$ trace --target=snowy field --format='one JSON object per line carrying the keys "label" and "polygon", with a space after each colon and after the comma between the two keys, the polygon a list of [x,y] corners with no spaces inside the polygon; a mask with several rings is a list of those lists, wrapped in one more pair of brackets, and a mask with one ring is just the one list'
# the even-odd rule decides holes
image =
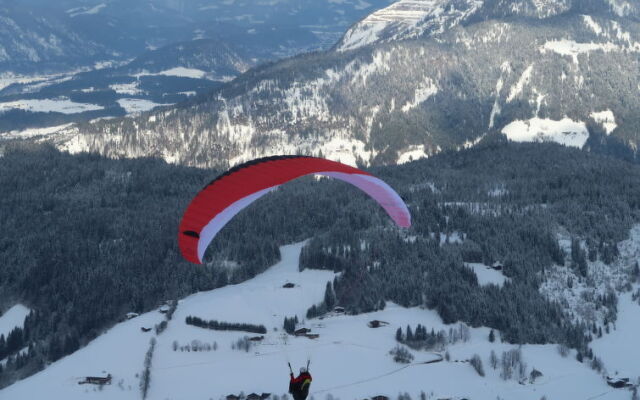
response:
{"label": "snowy field", "polygon": [[[157,310],[117,325],[79,351],[49,366],[45,371],[0,391],[0,399],[140,399],[139,378],[150,339],[156,336],[157,343],[152,360],[151,383],[147,399],[220,399],[229,394],[269,393],[283,395],[288,389],[288,361],[297,369],[309,359],[314,380],[310,391],[314,399],[361,399],[380,394],[394,397],[407,391],[415,400],[423,390],[427,399],[466,398],[477,400],[537,399],[630,399],[630,391],[609,388],[602,377],[575,359],[575,352],[563,359],[554,345],[521,345],[522,356],[528,372],[535,368],[544,374],[534,383],[500,379],[500,369],[492,369],[488,358],[492,349],[498,354],[518,347],[501,342],[489,343],[487,327],[470,329],[470,340],[448,346],[450,361],[423,364],[441,358],[436,354],[424,351],[412,351],[415,358],[412,364],[396,364],[387,353],[396,345],[395,334],[398,327],[421,324],[435,331],[457,327],[444,325],[436,312],[418,308],[407,309],[389,303],[384,311],[354,316],[336,314],[302,323],[320,336],[316,339],[283,335],[282,324],[285,316],[303,318],[308,307],[322,300],[326,283],[334,278],[334,272],[312,270],[298,271],[298,260],[303,243],[281,247],[282,260],[262,274],[244,283],[193,295],[181,300],[167,329],[159,335],[141,332],[141,327],[152,327],[164,318]],[[248,351],[232,349],[232,343],[249,334],[232,331],[216,331],[185,325],[185,318],[190,315],[206,319],[266,325],[268,333]],[[77,384],[84,376],[111,373],[114,383],[103,387]],[[180,347],[192,344],[194,340],[217,347],[216,351],[180,351]],[[479,376],[466,360],[478,353],[483,362],[486,377]],[[623,345],[622,340],[636,340],[631,337],[614,337],[615,333],[603,339]],[[367,323],[375,318],[389,324],[376,329],[369,328]],[[628,323],[638,327],[637,312]],[[286,289],[281,286],[286,282],[295,283],[295,288]],[[622,315],[617,329],[622,335],[624,324]]]}
{"label": "snowy field", "polygon": [[20,100],[0,103],[0,113],[14,109],[18,109],[33,112],[57,112],[65,114],[72,114],[90,111],[101,110],[104,108],[100,105],[73,102],[67,98],[57,98],[55,99],[42,99]]}
{"label": "snowy field", "polygon": [[0,335],[4,335],[6,339],[6,337],[14,328],[18,327],[22,328],[26,317],[30,313],[30,309],[23,305],[19,304],[14,306],[5,312],[0,318]]}
{"label": "snowy field", "polygon": [[589,136],[589,133],[584,123],[579,121],[574,121],[566,117],[559,121],[548,119],[544,119],[535,117],[525,121],[516,120],[508,124],[502,129],[502,133],[506,135],[509,140],[517,142],[555,142],[567,146],[581,148],[584,146]]}
{"label": "snowy field", "polygon": [[187,78],[198,79],[208,79],[208,73],[199,69],[183,67],[175,67],[155,73],[145,71],[132,75],[137,78],[144,76],[170,76]]}
{"label": "snowy field", "polygon": [[491,284],[499,286],[503,286],[508,279],[503,275],[501,271],[496,270],[484,264],[478,263],[465,263],[468,267],[472,268],[477,277],[479,285],[487,285]]}
{"label": "snowy field", "polygon": [[640,377],[640,304],[636,301],[632,301],[631,293],[626,293],[619,296],[618,309],[618,317],[615,325],[615,329],[611,333],[593,341],[592,346],[594,353],[603,360],[605,366],[609,368],[609,374],[612,376],[629,377]]}
{"label": "snowy field", "polygon": [[149,100],[144,99],[128,98],[122,98],[117,100],[118,104],[125,110],[127,114],[131,114],[143,112],[151,110],[158,106],[163,106],[169,104],[159,104]]}

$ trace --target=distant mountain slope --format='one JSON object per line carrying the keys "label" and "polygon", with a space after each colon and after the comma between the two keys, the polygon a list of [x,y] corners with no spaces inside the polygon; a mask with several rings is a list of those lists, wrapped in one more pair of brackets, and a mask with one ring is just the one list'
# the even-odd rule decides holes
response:
{"label": "distant mountain slope", "polygon": [[366,2],[359,0],[283,0],[264,2],[259,0],[225,1],[200,0],[192,1],[157,0],[131,2],[127,0],[67,0],[59,1],[33,0],[15,1],[1,0],[0,5],[0,72],[39,73],[70,70],[80,66],[87,67],[99,61],[122,60],[133,58],[148,50],[166,46],[172,43],[211,38],[222,40],[243,51],[246,57],[260,61],[277,59],[306,51],[329,48],[350,25],[368,13],[389,4],[392,0],[370,0]]}
{"label": "distant mountain slope", "polygon": [[[448,17],[415,39],[378,42],[349,51],[334,51],[305,55],[252,70],[207,97],[182,106],[131,119],[106,121],[74,128],[58,138],[60,148],[95,151],[112,157],[157,155],[181,164],[204,166],[226,165],[263,155],[282,153],[303,153],[320,154],[351,163],[397,163],[451,149],[471,146],[487,134],[503,133],[517,141],[553,140],[579,147],[599,149],[614,145],[632,155],[638,143],[640,98],[636,95],[640,82],[640,26],[633,14],[622,17],[604,0],[592,0],[589,4],[546,1],[534,16],[528,2],[505,15],[498,3],[454,2],[475,8],[474,13],[446,7]],[[464,23],[449,24],[461,12],[469,16]],[[427,20],[438,13],[426,7]],[[590,8],[591,15],[581,13]]]}
{"label": "distant mountain slope", "polygon": [[130,75],[142,72],[150,72],[155,73],[178,67],[201,70],[210,73],[214,77],[231,79],[248,69],[250,61],[242,57],[230,44],[214,39],[200,39],[191,41],[175,43],[155,50],[144,53],[123,67],[118,71],[127,71]]}
{"label": "distant mountain slope", "polygon": [[66,24],[65,15],[54,11],[47,13],[39,14],[14,3],[2,2],[0,6],[0,71],[10,70],[14,71],[29,70],[35,68],[36,64],[49,65],[53,70],[64,66],[69,69],[89,60],[106,59],[115,57],[112,50],[99,43],[82,36],[75,30]]}
{"label": "distant mountain slope", "polygon": [[464,25],[480,20],[513,17],[540,19],[546,19],[569,13],[580,13],[604,15],[614,15],[620,17],[637,16],[640,9],[637,4],[623,0],[429,0],[400,0],[390,6],[373,13],[349,29],[337,46],[337,49],[344,51],[371,44],[413,38],[438,35],[456,25]]}

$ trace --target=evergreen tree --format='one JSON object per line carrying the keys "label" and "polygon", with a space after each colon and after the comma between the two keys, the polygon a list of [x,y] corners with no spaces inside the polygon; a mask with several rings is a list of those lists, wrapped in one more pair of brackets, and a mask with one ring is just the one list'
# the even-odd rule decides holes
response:
{"label": "evergreen tree", "polygon": [[331,282],[327,282],[324,298],[324,304],[326,305],[326,309],[329,311],[333,309],[336,303],[336,296],[333,289]]}
{"label": "evergreen tree", "polygon": [[497,355],[496,354],[494,350],[491,350],[490,357],[490,365],[493,370],[497,369],[498,361]]}
{"label": "evergreen tree", "polygon": [[403,342],[403,336],[402,329],[399,327],[396,332],[395,338],[397,342]]}
{"label": "evergreen tree", "polygon": [[0,337],[0,360],[5,358],[7,355],[6,343],[4,335],[5,334],[1,334]]}
{"label": "evergreen tree", "polygon": [[495,334],[493,329],[491,329],[489,335],[489,340],[491,343],[495,342]]}

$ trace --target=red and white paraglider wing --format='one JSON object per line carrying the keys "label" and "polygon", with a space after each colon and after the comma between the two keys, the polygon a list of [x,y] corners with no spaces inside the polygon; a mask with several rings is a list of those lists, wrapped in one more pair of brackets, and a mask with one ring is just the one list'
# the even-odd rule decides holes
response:
{"label": "red and white paraglider wing", "polygon": [[179,246],[185,259],[194,263],[201,263],[206,249],[218,232],[239,212],[253,202],[282,184],[305,175],[316,174],[327,176],[347,182],[361,189],[380,204],[390,216],[400,226],[408,228],[411,224],[411,218],[406,205],[397,193],[383,181],[359,169],[336,162],[319,158],[300,156],[275,156],[251,161],[233,168],[217,178],[197,194],[188,207],[181,222],[179,230]]}

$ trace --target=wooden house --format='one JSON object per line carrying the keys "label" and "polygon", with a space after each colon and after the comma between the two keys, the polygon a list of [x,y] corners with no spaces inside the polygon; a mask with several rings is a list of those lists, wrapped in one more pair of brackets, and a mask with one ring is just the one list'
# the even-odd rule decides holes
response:
{"label": "wooden house", "polygon": [[383,321],[377,320],[373,320],[368,322],[368,326],[371,328],[377,328],[388,325],[390,323]]}
{"label": "wooden house", "polygon": [[112,378],[111,374],[107,374],[109,375],[103,377],[97,376],[88,376],[83,379],[85,380],[80,381],[79,384],[91,384],[100,385],[111,384]]}
{"label": "wooden house", "polygon": [[306,336],[309,332],[310,334],[311,330],[307,328],[300,328],[294,331],[294,333],[295,336]]}

